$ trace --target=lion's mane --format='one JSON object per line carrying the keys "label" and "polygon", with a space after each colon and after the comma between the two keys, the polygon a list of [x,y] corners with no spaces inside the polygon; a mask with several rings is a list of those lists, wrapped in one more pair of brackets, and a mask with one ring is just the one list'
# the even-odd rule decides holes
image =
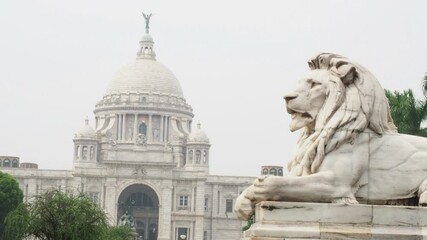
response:
{"label": "lion's mane", "polygon": [[391,117],[388,101],[382,88],[374,76],[366,69],[362,66],[344,57],[335,54],[325,53],[321,53],[308,62],[310,69],[324,69],[329,71],[331,76],[328,86],[328,93],[326,101],[315,119],[314,130],[307,127],[302,134],[298,142],[298,148],[293,160],[288,163],[288,168],[290,175],[299,176],[308,175],[317,172],[326,154],[338,148],[344,143],[352,142],[356,138],[358,134],[368,129],[379,135],[392,132],[396,132],[396,128]]}

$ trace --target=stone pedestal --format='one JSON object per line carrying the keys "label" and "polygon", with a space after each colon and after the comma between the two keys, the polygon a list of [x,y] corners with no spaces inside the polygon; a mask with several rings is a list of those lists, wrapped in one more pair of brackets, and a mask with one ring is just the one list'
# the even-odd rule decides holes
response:
{"label": "stone pedestal", "polygon": [[248,230],[244,232],[242,240],[251,240],[326,239],[382,239],[386,240],[397,239],[401,240],[406,239],[427,239],[427,208],[398,206],[368,205],[349,205],[317,203],[279,202],[271,202],[267,201],[257,204],[256,208],[255,223]]}

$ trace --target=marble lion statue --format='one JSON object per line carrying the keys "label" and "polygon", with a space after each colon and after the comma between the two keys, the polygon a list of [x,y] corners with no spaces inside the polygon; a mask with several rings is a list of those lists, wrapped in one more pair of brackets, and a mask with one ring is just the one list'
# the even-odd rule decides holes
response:
{"label": "marble lion statue", "polygon": [[388,102],[383,89],[377,80],[366,68],[355,62],[336,54],[322,53],[309,61],[310,73],[300,80],[298,87],[292,92],[284,96],[288,112],[291,116],[290,131],[303,129],[295,155],[288,164],[288,175],[283,177],[279,176],[261,176],[237,198],[235,212],[240,219],[245,220],[252,216],[255,204],[261,201],[282,201],[356,204],[360,202],[370,204],[391,204],[417,199],[420,206],[427,205],[427,138],[398,134],[392,119]]}

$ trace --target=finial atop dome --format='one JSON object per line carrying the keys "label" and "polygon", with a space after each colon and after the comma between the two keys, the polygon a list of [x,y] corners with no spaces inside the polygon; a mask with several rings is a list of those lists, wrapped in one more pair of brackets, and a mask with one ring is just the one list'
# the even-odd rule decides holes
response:
{"label": "finial atop dome", "polygon": [[197,124],[197,128],[192,131],[188,138],[188,143],[200,143],[209,144],[209,139],[206,134],[201,128],[201,125],[200,120]]}
{"label": "finial atop dome", "polygon": [[149,34],[149,27],[150,19],[152,15],[152,13],[148,14],[145,14],[143,11],[142,13],[144,17],[146,25],[145,23],[145,26],[146,32],[144,33]]}
{"label": "finial atop dome", "polygon": [[89,125],[89,120],[87,116],[86,115],[85,122],[85,123],[81,129],[75,134],[74,139],[75,140],[85,140],[89,139],[92,140],[96,140],[96,133],[94,129]]}
{"label": "finial atop dome", "polygon": [[153,49],[154,42],[153,39],[149,33],[149,27],[150,19],[153,13],[147,14],[146,15],[143,11],[142,15],[143,14],[145,21],[145,33],[139,43],[140,43],[140,48],[137,54],[137,59],[145,59],[156,60],[156,55]]}

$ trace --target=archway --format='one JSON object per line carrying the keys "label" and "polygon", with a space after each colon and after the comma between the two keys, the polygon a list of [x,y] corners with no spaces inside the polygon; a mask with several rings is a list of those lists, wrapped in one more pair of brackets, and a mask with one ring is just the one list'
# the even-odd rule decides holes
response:
{"label": "archway", "polygon": [[150,240],[157,240],[158,230],[159,206],[159,200],[157,195],[153,189],[146,185],[142,184],[133,184],[124,189],[120,195],[118,201],[118,208],[117,212],[118,220],[126,211],[133,216],[135,222],[135,226],[137,233],[145,239]]}

